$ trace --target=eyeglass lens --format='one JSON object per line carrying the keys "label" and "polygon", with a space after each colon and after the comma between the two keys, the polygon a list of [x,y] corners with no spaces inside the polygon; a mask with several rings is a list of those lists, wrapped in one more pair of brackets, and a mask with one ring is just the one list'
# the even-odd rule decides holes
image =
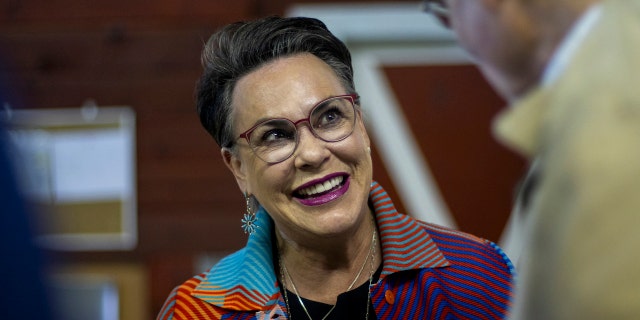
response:
{"label": "eyeglass lens", "polygon": [[335,97],[324,101],[312,109],[308,118],[299,120],[295,123],[287,119],[272,119],[262,123],[255,128],[250,134],[249,139],[250,146],[258,157],[269,163],[275,163],[283,161],[290,157],[294,152],[298,143],[298,133],[297,126],[304,122],[309,122],[308,126],[313,134],[318,138],[327,142],[333,142],[342,140],[349,136],[353,131],[355,120],[355,112],[353,103],[350,97]]}

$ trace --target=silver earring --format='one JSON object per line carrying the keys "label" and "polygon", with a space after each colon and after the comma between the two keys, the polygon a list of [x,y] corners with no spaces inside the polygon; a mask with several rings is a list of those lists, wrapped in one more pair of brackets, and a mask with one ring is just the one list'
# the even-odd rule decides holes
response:
{"label": "silver earring", "polygon": [[258,208],[255,204],[255,200],[251,199],[254,198],[245,192],[244,196],[246,201],[246,212],[241,220],[242,224],[242,228],[245,234],[253,235],[258,227],[256,224],[257,220],[257,216],[255,214],[255,210]]}

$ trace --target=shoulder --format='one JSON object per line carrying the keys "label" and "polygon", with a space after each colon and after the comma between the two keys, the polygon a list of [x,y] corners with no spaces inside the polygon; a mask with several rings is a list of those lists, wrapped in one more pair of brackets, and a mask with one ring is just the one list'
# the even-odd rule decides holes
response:
{"label": "shoulder", "polygon": [[167,298],[156,319],[156,320],[219,319],[224,316],[229,314],[230,310],[217,306],[218,302],[222,303],[225,300],[226,286],[233,286],[234,275],[237,275],[239,266],[242,262],[246,253],[246,248],[243,248],[223,258],[206,272],[193,276],[173,289]]}
{"label": "shoulder", "polygon": [[193,276],[173,289],[166,300],[156,320],[162,320],[219,319],[226,313],[224,309],[218,307],[212,304],[201,296],[203,292],[208,293],[217,294],[219,291],[214,289],[215,285],[212,285],[209,281],[212,276],[225,277],[232,273],[228,265],[237,263],[233,261],[237,259],[238,255],[242,255],[243,249],[236,252],[225,257],[209,270],[203,273]]}
{"label": "shoulder", "polygon": [[421,221],[418,221],[444,255],[454,266],[467,266],[472,265],[477,268],[481,268],[493,272],[502,274],[506,277],[512,277],[515,273],[515,269],[511,261],[499,246],[491,241],[471,234],[441,226]]}
{"label": "shoulder", "polygon": [[[446,264],[432,267],[413,268],[413,272],[397,272],[383,278],[379,287],[374,290],[373,300],[381,314],[405,315],[410,310],[412,318],[431,319],[500,319],[505,317],[510,306],[513,288],[513,265],[498,246],[489,241],[467,233],[416,220],[418,224],[429,236],[435,247],[444,256]],[[401,304],[389,302],[388,294]],[[436,249],[429,252],[420,254],[435,253]]]}
{"label": "shoulder", "polygon": [[484,239],[468,233],[442,226],[418,220],[417,220],[429,234],[435,237],[439,237],[455,239],[464,239],[471,242],[482,243],[486,241]]}
{"label": "shoulder", "polygon": [[202,282],[206,275],[205,273],[194,276],[180,285],[174,288],[167,298],[156,319],[157,320],[184,319],[219,319],[220,314],[209,304],[193,296],[192,294],[195,288]]}

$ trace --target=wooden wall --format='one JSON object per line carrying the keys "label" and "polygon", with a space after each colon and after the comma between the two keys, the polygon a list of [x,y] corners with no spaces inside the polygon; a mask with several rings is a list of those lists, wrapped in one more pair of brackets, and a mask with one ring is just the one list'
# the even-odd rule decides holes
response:
{"label": "wooden wall", "polygon": [[194,273],[194,255],[208,252],[228,252],[241,247],[246,239],[239,227],[239,217],[244,208],[242,196],[234,187],[236,183],[220,161],[217,146],[201,127],[195,114],[193,97],[194,85],[201,72],[199,60],[202,44],[215,29],[230,22],[273,14],[283,14],[293,0],[193,0],[189,1],[169,0],[144,1],[138,0],[99,0],[87,1],[65,0],[38,1],[32,0],[4,0],[0,5],[0,85],[8,95],[4,99],[11,107],[19,109],[77,107],[90,98],[100,106],[123,105],[130,106],[136,111],[137,139],[137,176],[139,243],[136,250],[125,252],[52,253],[53,264],[94,266],[122,268],[123,264],[143,270],[144,296],[138,298],[143,318],[151,318],[157,313],[169,291]]}

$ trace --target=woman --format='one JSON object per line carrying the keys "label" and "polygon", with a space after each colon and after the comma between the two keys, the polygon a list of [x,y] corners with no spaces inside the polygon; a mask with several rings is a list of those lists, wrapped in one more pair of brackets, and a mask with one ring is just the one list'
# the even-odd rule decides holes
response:
{"label": "woman", "polygon": [[243,220],[245,231],[251,232],[246,247],[222,260],[208,272],[190,279],[172,292],[157,319],[416,319],[467,318],[488,319],[503,318],[508,308],[512,283],[512,268],[506,256],[492,243],[466,234],[421,222],[396,212],[386,193],[372,178],[370,141],[363,122],[354,86],[350,55],[345,45],[329,32],[323,23],[315,19],[270,17],[262,20],[232,24],[213,35],[203,53],[204,72],[198,87],[198,110],[202,124],[222,148],[221,155],[247,200],[247,212]]}

